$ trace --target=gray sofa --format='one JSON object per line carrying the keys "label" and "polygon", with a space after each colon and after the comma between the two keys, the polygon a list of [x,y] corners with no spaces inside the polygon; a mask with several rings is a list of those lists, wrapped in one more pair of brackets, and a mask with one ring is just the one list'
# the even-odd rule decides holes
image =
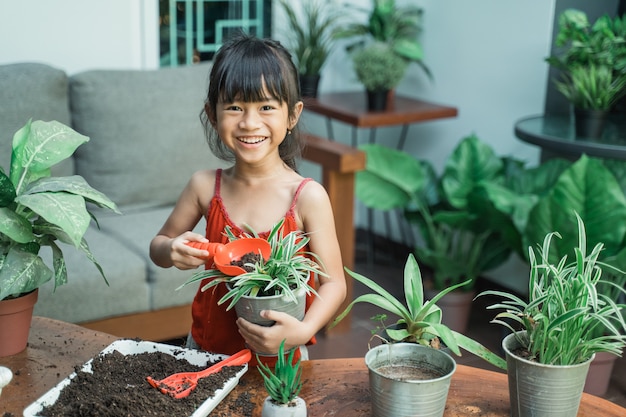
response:
{"label": "gray sofa", "polygon": [[[190,303],[196,288],[190,286],[180,291],[174,291],[193,272],[159,268],[150,261],[148,254],[149,242],[162,225],[191,174],[198,169],[224,166],[209,152],[198,117],[205,96],[209,64],[154,70],[99,70],[83,72],[70,77],[63,71],[43,64],[19,63],[0,66],[0,165],[8,171],[12,135],[30,119],[57,120],[90,137],[90,141],[78,148],[73,157],[55,168],[55,175],[80,174],[94,187],[117,203],[122,215],[96,212],[100,228],[93,226],[88,230],[86,238],[94,255],[102,266],[111,286],[107,287],[93,264],[80,253],[70,248],[64,250],[68,265],[68,284],[53,290],[52,281],[41,288],[34,314],[76,323],[124,337],[138,337],[148,340],[164,340],[185,335],[190,323]],[[346,146],[310,136],[305,157],[322,165],[323,178],[334,206],[339,207],[338,230],[342,235],[342,252],[348,266],[353,262],[353,246],[352,191],[354,172],[365,165],[362,153]],[[203,234],[204,224],[200,223],[195,231]]]}

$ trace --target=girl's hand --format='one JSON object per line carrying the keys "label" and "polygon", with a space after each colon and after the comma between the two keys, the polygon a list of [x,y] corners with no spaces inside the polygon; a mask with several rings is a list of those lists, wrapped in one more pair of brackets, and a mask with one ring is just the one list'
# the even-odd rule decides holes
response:
{"label": "girl's hand", "polygon": [[286,313],[269,310],[263,310],[260,315],[265,319],[272,320],[276,322],[273,326],[267,327],[254,324],[242,318],[237,318],[237,323],[240,333],[252,351],[270,354],[276,354],[282,341],[286,338],[285,347],[286,350],[307,343],[313,336],[303,322]]}
{"label": "girl's hand", "polygon": [[171,240],[170,250],[170,254],[173,266],[183,270],[194,269],[206,262],[206,259],[209,255],[208,251],[190,247],[185,243],[194,241],[201,242],[209,242],[203,235],[191,232],[186,232],[181,235]]}

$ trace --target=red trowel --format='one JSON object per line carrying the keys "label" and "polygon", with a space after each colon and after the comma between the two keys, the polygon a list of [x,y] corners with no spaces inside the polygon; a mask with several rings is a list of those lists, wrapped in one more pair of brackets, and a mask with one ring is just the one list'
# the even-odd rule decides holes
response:
{"label": "red trowel", "polygon": [[218,269],[225,274],[232,276],[236,276],[247,272],[242,268],[235,265],[231,265],[232,262],[240,260],[246,254],[251,253],[260,254],[266,261],[269,257],[271,252],[271,247],[268,241],[260,238],[241,238],[225,244],[213,242],[188,242],[187,245],[194,248],[209,251],[208,261],[212,259]]}

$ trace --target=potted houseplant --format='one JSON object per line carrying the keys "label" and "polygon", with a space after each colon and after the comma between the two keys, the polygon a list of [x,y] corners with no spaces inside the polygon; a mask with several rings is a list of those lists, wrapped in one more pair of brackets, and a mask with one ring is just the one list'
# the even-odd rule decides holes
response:
{"label": "potted houseplant", "polygon": [[[33,307],[36,301],[39,287],[54,278],[55,288],[67,283],[68,278],[63,253],[57,241],[69,244],[81,251],[95,264],[106,282],[102,269],[91,253],[88,245],[83,237],[94,215],[88,212],[87,203],[118,212],[115,204],[104,195],[90,187],[81,176],[53,177],[49,168],[72,155],[76,148],[90,139],[58,122],[30,121],[16,133],[13,138],[10,170],[8,174],[0,168],[0,250],[0,312],[5,312],[11,322],[0,325],[0,329],[9,333],[0,333],[2,344],[12,342],[10,346],[0,348],[0,356],[8,356],[19,352],[26,347]],[[52,252],[53,263],[52,270],[39,255],[42,246],[49,246]],[[22,324],[16,325],[14,319],[20,316],[17,312],[26,313]],[[22,302],[31,301],[23,307]]]}
{"label": "potted houseplant", "polygon": [[[260,318],[260,311],[269,309],[288,313],[299,319],[304,318],[306,294],[318,294],[310,283],[311,275],[328,276],[322,269],[321,263],[316,254],[303,251],[311,238],[299,230],[284,235],[282,229],[284,218],[273,226],[268,236],[271,250],[268,260],[260,256],[252,262],[245,263],[244,267],[248,272],[234,276],[227,275],[218,269],[210,269],[197,272],[187,281],[182,286],[209,278],[209,282],[202,287],[203,292],[218,285],[227,284],[229,291],[218,301],[219,305],[229,302],[227,309],[234,308],[239,316],[259,325],[270,326],[274,324],[271,320]],[[228,226],[225,231],[230,241],[258,236],[255,231],[237,238]]]}
{"label": "potted houseplant", "polygon": [[605,14],[599,18],[591,25],[585,12],[575,9],[567,9],[559,16],[558,31],[555,41],[556,52],[545,60],[562,74],[554,81],[556,87],[573,106],[577,136],[594,137],[600,136],[607,116],[618,100],[626,94],[626,17],[617,16],[612,18]]}
{"label": "potted houseplant", "polygon": [[[506,353],[512,416],[549,416],[554,417],[576,415],[582,394],[588,368],[595,354],[599,352],[610,352],[620,356],[626,343],[626,323],[621,313],[626,305],[616,303],[609,297],[597,291],[598,284],[615,285],[601,277],[604,270],[609,269],[622,274],[619,270],[598,260],[603,247],[601,243],[596,244],[591,251],[587,253],[587,242],[584,222],[576,212],[578,228],[578,244],[573,247],[573,260],[569,262],[567,254],[556,261],[551,261],[552,239],[561,236],[556,232],[547,233],[537,256],[532,247],[529,248],[530,272],[528,302],[515,295],[500,291],[489,290],[479,294],[502,297],[503,301],[490,306],[489,309],[504,309],[493,321],[508,328],[512,333],[504,338],[503,347]],[[604,329],[602,334],[596,333],[598,328]]]}
{"label": "potted houseplant", "polygon": [[[365,358],[369,371],[372,408],[374,416],[409,415],[416,409],[423,410],[424,415],[443,416],[450,380],[456,366],[452,357],[440,349],[444,344],[453,354],[461,355],[460,347],[486,360],[495,366],[505,369],[505,361],[479,343],[458,332],[451,330],[441,322],[442,312],[436,303],[447,293],[469,283],[467,281],[447,288],[430,300],[425,301],[421,273],[414,255],[409,254],[404,271],[404,303],[399,300],[371,279],[346,269],[347,273],[373,291],[355,298],[330,326],[335,325],[347,315],[355,304],[365,302],[372,304],[400,318],[393,326],[386,326],[384,331],[389,343],[377,346],[369,350]],[[415,377],[408,381],[390,374],[379,368],[391,365],[410,364],[424,364],[437,371],[434,377]]]}
{"label": "potted houseplant", "polygon": [[333,34],[338,15],[332,4],[318,0],[307,0],[302,6],[302,15],[303,19],[299,19],[298,15],[293,7],[293,3],[286,0],[279,0],[280,6],[287,16],[288,30],[286,36],[295,59],[299,75],[302,97],[316,97],[322,69],[325,64],[333,46]]}
{"label": "potted houseplant", "polygon": [[387,43],[391,48],[393,52],[408,62],[412,62],[418,64],[430,78],[431,74],[429,68],[423,63],[423,50],[418,38],[422,28],[422,20],[423,10],[415,6],[396,7],[395,0],[372,0],[372,6],[370,10],[359,7],[349,6],[350,10],[345,11],[347,15],[353,16],[355,11],[362,15],[366,15],[366,23],[349,23],[339,27],[334,34],[337,39],[352,39],[346,48],[349,52],[364,46],[373,41]]}
{"label": "potted houseplant", "polygon": [[429,290],[437,292],[456,284],[469,280],[468,284],[449,294],[440,301],[439,306],[446,311],[448,304],[457,311],[443,314],[445,324],[461,333],[465,331],[477,279],[482,272],[494,268],[506,260],[511,252],[511,245],[506,240],[516,231],[509,216],[491,209],[491,200],[498,197],[482,193],[483,187],[492,183],[505,185],[510,172],[514,172],[521,165],[513,160],[497,157],[490,147],[473,135],[463,139],[447,159],[443,173],[439,177],[429,161],[417,159],[405,152],[377,145],[364,145],[361,149],[366,152],[367,162],[365,170],[357,173],[356,195],[365,206],[380,210],[402,209],[409,224],[416,225],[420,237],[415,247],[415,253],[420,264],[428,266],[432,272]]}
{"label": "potted houseplant", "polygon": [[403,78],[407,64],[407,62],[398,55],[394,53],[390,45],[382,42],[374,42],[354,52],[352,56],[353,64],[356,75],[359,80],[365,87],[367,94],[368,109],[374,111],[378,111],[386,109],[388,104],[388,97],[391,90],[396,87]]}
{"label": "potted houseplant", "polygon": [[269,396],[265,399],[262,410],[262,417],[307,417],[307,412],[306,403],[299,395],[302,385],[302,371],[300,358],[294,361],[294,356],[295,350],[291,350],[287,358],[284,351],[285,340],[283,340],[278,351],[278,358],[273,371],[268,365],[263,363],[258,359],[258,369],[263,379],[265,388]]}

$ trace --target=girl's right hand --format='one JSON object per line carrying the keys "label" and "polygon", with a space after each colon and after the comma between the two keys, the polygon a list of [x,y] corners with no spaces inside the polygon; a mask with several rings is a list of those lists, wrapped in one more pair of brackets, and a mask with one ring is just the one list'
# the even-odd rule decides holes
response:
{"label": "girl's right hand", "polygon": [[209,241],[203,236],[193,232],[186,232],[181,235],[171,240],[170,249],[170,254],[173,265],[181,270],[194,269],[206,262],[209,255],[208,251],[195,248],[187,245],[186,243],[195,241],[204,243]]}

